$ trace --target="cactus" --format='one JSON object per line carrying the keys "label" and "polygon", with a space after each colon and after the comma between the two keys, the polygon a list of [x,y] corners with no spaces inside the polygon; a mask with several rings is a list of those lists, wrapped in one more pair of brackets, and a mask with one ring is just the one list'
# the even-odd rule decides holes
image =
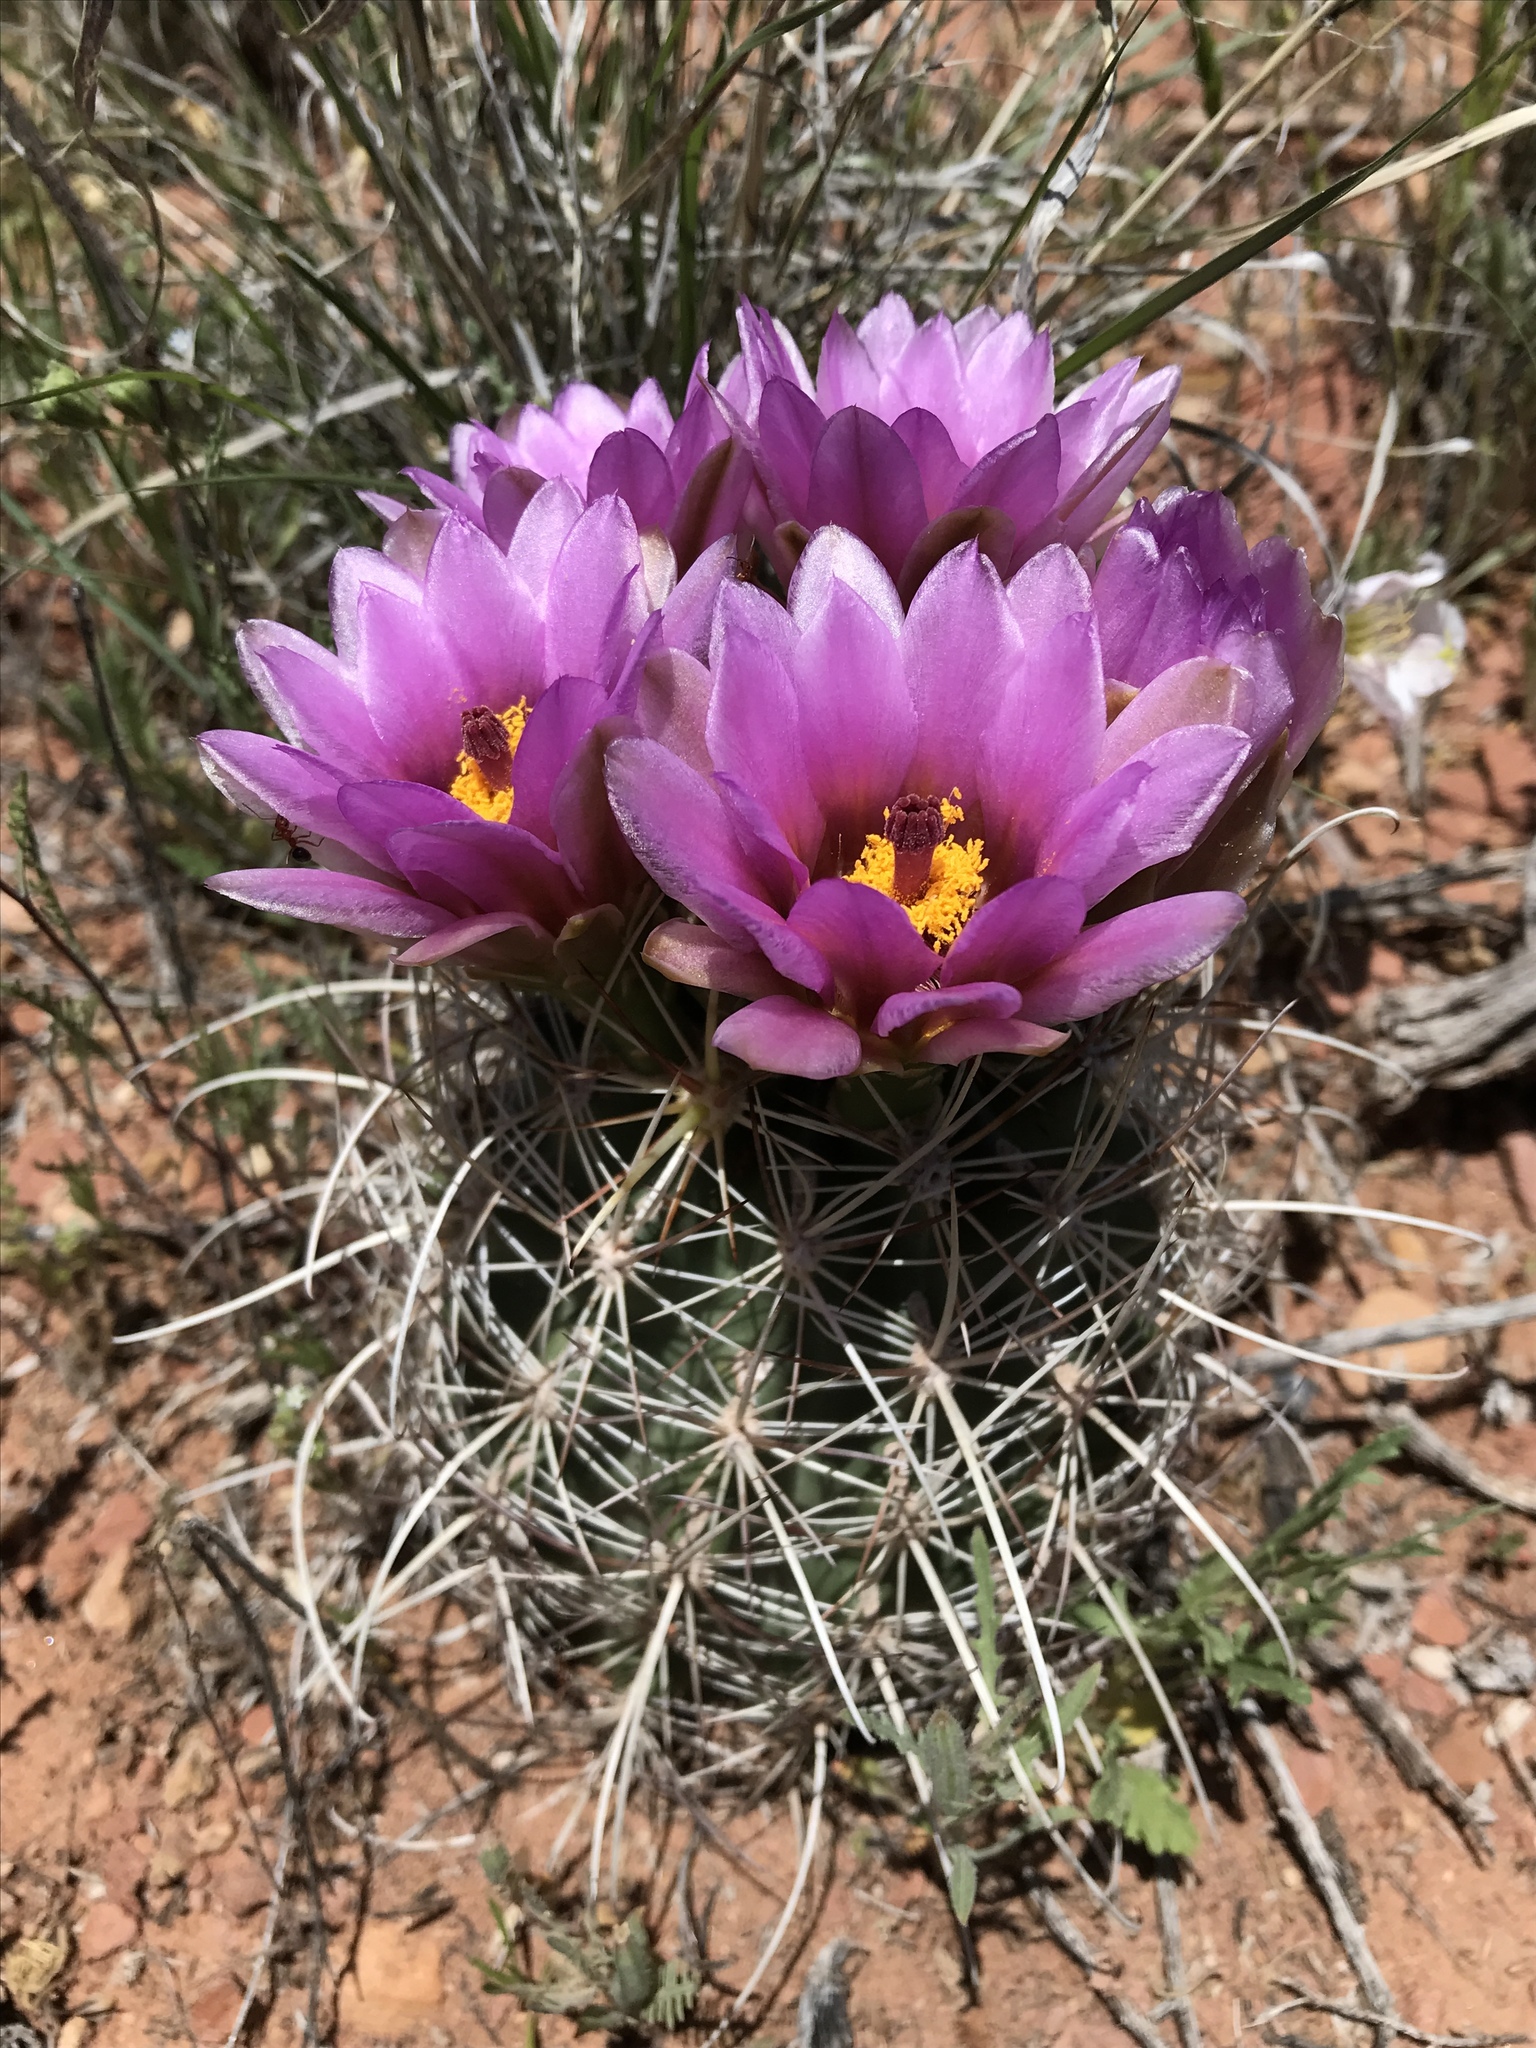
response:
{"label": "cactus", "polygon": [[[751,1074],[701,1052],[714,999],[629,975],[586,1006],[474,984],[439,984],[423,1009],[434,1115],[412,1151],[432,1223],[382,1327],[400,1318],[389,1388],[392,1421],[428,1454],[433,1518],[492,1587],[521,1689],[573,1669],[600,1672],[624,1695],[605,1794],[627,1782],[645,1709],[680,1757],[761,1773],[831,1718],[862,1730],[974,1696],[1054,1700],[1055,1672],[1080,1659],[1081,1635],[1059,1613],[1073,1543],[1110,1541],[1119,1555],[1149,1530],[1155,1503],[1146,1472],[1176,1438],[1187,1409],[1185,1378],[1161,1293],[1199,1286],[1221,1225],[1208,1197],[1222,1142],[1208,1119],[1193,1136],[1181,1127],[1204,1089],[1204,1037],[1140,1004],[1100,1020],[1085,1041],[1033,1061],[989,1056],[958,1067],[821,1082]],[[1127,1455],[1097,1417],[1135,1441]]]}

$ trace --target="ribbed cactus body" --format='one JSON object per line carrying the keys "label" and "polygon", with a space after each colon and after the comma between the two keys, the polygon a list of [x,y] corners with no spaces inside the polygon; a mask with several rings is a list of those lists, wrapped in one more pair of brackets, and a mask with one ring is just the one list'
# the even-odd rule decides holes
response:
{"label": "ribbed cactus body", "polygon": [[817,1084],[669,1065],[605,1021],[509,994],[496,1024],[455,1038],[457,1058],[437,1057],[441,1174],[470,1158],[445,1229],[432,1338],[404,1378],[405,1399],[477,1518],[469,1543],[494,1561],[503,1611],[533,1672],[584,1668],[661,1695],[672,1735],[744,1721],[761,1741],[797,1740],[813,1718],[922,1706],[971,1689],[962,1642],[977,1634],[974,1531],[981,1530],[998,1593],[1005,1690],[1031,1669],[1010,1583],[1038,1610],[1046,1654],[1071,1647],[1058,1596],[1081,1514],[1103,1529],[1150,1516],[1148,1481],[1086,1413],[1096,1403],[1153,1447],[1183,1415],[1159,1292],[1209,1255],[1197,1162],[1172,1137],[1193,1092],[1171,1034],[1137,1048],[1126,1024],[1044,1060],[986,1059],[958,1068]]}

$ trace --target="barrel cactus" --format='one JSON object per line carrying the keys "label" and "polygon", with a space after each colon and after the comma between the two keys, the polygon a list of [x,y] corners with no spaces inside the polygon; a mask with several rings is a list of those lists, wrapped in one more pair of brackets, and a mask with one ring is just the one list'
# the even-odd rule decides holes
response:
{"label": "barrel cactus", "polygon": [[1135,1541],[1189,1400],[1169,1306],[1202,1291],[1220,1240],[1220,1132],[1191,1120],[1211,1081],[1199,1008],[1151,995],[1204,972],[1238,925],[1287,781],[1333,702],[1340,630],[1313,605],[1301,556],[1278,539],[1249,550],[1224,498],[1180,490],[1116,515],[1116,497],[1165,426],[1173,379],[1123,366],[1056,409],[1048,344],[1017,317],[926,322],[888,300],[858,328],[831,328],[816,379],[768,316],[744,308],[741,356],[713,386],[702,358],[678,420],[651,388],[624,406],[579,386],[553,409],[455,434],[452,480],[421,476],[429,510],[378,497],[385,543],[337,558],[333,652],[269,622],[245,629],[246,671],[286,737],[205,735],[209,772],[237,801],[280,819],[299,863],[213,878],[236,901],[384,936],[402,949],[425,1122],[394,1156],[417,1214],[406,1271],[382,1290],[369,1400],[418,1453],[416,1494],[390,1553],[429,1530],[487,1596],[523,1703],[562,1674],[600,1674],[623,1695],[599,1800],[599,1834],[649,1728],[705,1769],[766,1777],[822,1722],[868,1732],[969,1693],[995,1721],[1004,1695],[1036,1698],[1059,1767],[1058,1676],[1076,1641],[1062,1604],[1090,1540]]}

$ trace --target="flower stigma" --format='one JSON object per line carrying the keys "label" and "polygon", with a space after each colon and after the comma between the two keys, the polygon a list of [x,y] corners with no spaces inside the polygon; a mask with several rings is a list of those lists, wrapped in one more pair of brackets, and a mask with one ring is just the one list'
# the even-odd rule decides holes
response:
{"label": "flower stigma", "polygon": [[870,834],[848,879],[870,886],[901,905],[918,934],[940,951],[952,944],[983,897],[987,863],[982,839],[961,841],[951,836],[952,827],[965,821],[958,788],[946,800],[919,794],[905,795],[886,811],[884,831]]}
{"label": "flower stigma", "polygon": [[513,807],[512,769],[514,756],[528,717],[527,698],[522,698],[500,714],[481,704],[462,713],[463,749],[458,756],[458,771],[449,793],[481,817],[500,823],[508,821]]}

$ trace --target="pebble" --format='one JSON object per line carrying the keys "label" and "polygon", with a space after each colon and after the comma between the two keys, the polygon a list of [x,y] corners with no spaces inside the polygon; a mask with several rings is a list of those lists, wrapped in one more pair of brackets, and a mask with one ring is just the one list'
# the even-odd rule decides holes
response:
{"label": "pebble", "polygon": [[136,1916],[112,1900],[105,1897],[90,1907],[80,1924],[77,1935],[77,1954],[80,1960],[87,1963],[99,1961],[129,1946],[138,1935],[139,1922]]}
{"label": "pebble", "polygon": [[1420,1643],[1413,1646],[1409,1654],[1409,1663],[1413,1670],[1438,1683],[1444,1684],[1454,1676],[1456,1668],[1454,1653],[1440,1643]]}
{"label": "pebble", "polygon": [[163,1791],[165,1805],[172,1811],[181,1810],[207,1797],[215,1789],[218,1779],[217,1767],[200,1735],[193,1733],[183,1743],[166,1774]]}
{"label": "pebble", "polygon": [[133,1558],[133,1545],[121,1545],[106,1559],[88,1587],[80,1603],[80,1616],[94,1634],[129,1638],[136,1632],[144,1616],[143,1604],[127,1581]]}
{"label": "pebble", "polygon": [[[1450,1362],[1450,1341],[1443,1337],[1385,1346],[1360,1356],[1361,1361],[1376,1370],[1369,1374],[1348,1363],[1334,1368],[1342,1391],[1353,1401],[1381,1396],[1384,1384],[1378,1375],[1383,1371],[1409,1379],[1409,1395],[1426,1383],[1412,1376],[1445,1372]],[[1354,1309],[1347,1326],[1351,1330],[1363,1330],[1413,1320],[1437,1313],[1439,1304],[1426,1293],[1399,1286],[1388,1286],[1370,1290]]]}
{"label": "pebble", "polygon": [[88,1531],[86,1541],[92,1552],[99,1558],[110,1557],[125,1546],[131,1548],[140,1542],[153,1524],[153,1510],[139,1494],[129,1491],[120,1491],[108,1497],[98,1511]]}
{"label": "pebble", "polygon": [[1412,1669],[1404,1671],[1398,1690],[1399,1702],[1411,1711],[1430,1717],[1442,1717],[1452,1710],[1454,1703],[1443,1685]]}
{"label": "pebble", "polygon": [[1315,1751],[1290,1742],[1286,1747],[1286,1761],[1307,1812],[1315,1816],[1333,1803],[1336,1787],[1335,1763],[1332,1753]]}
{"label": "pebble", "polygon": [[1536,1707],[1527,1699],[1517,1699],[1502,1708],[1491,1724],[1490,1733],[1498,1743],[1519,1747],[1519,1738],[1528,1731],[1536,1720]]}
{"label": "pebble", "polygon": [[1501,1629],[1487,1642],[1461,1650],[1456,1659],[1457,1670],[1462,1679],[1476,1691],[1522,1695],[1536,1689],[1536,1653],[1525,1638],[1512,1629]]}
{"label": "pebble", "polygon": [[1467,1622],[1439,1587],[1431,1587],[1422,1594],[1415,1605],[1412,1617],[1412,1632],[1419,1643],[1444,1647],[1453,1650],[1459,1648],[1467,1642],[1470,1632]]}
{"label": "pebble", "polygon": [[221,1977],[197,1996],[190,2006],[189,2017],[199,2044],[224,2043],[243,2002],[244,1988],[231,1977]]}
{"label": "pebble", "polygon": [[1453,1781],[1465,1792],[1470,1792],[1475,1785],[1493,1777],[1494,1765],[1483,1739],[1482,1719],[1464,1713],[1430,1750],[1433,1758]]}
{"label": "pebble", "polygon": [[414,1935],[402,1932],[398,1925],[372,1921],[364,1923],[355,1946],[353,1969],[343,1981],[338,2008],[339,2035],[344,2038],[376,2036],[388,2042],[414,2037],[420,2021],[441,2011],[443,1999],[442,1950],[426,1932]]}

